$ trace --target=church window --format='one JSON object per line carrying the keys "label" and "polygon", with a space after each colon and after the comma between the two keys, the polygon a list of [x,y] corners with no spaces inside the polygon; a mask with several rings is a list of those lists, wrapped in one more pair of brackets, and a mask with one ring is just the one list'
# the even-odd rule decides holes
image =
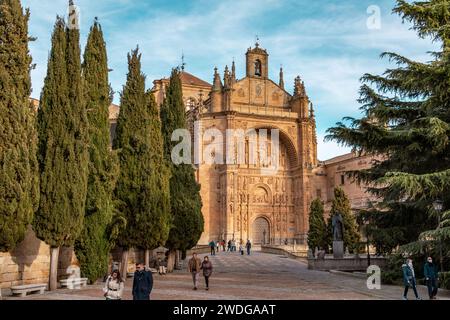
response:
{"label": "church window", "polygon": [[341,185],[345,185],[345,176],[343,173],[341,176]]}
{"label": "church window", "polygon": [[195,99],[191,97],[192,98],[188,98],[185,105],[186,109],[186,111],[189,111],[194,109],[195,105]]}
{"label": "church window", "polygon": [[322,190],[321,189],[317,189],[316,192],[316,197],[319,199],[323,198],[322,197]]}
{"label": "church window", "polygon": [[255,62],[255,75],[257,76],[261,76],[262,74],[262,64],[260,60],[258,58]]}

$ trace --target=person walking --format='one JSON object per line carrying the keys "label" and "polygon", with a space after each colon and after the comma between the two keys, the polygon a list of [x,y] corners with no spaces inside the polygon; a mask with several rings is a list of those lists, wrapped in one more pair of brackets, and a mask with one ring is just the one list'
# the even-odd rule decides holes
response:
{"label": "person walking", "polygon": [[222,241],[223,252],[227,251],[226,250],[226,242],[227,241],[223,240]]}
{"label": "person walking", "polygon": [[437,281],[439,280],[438,275],[438,273],[435,265],[434,265],[432,257],[428,257],[426,262],[424,266],[424,274],[429,295],[430,300],[432,300],[436,299],[437,294],[438,290]]}
{"label": "person walking", "polygon": [[205,290],[209,291],[209,278],[211,277],[213,268],[211,261],[210,262],[209,257],[205,256],[201,266],[201,268],[203,271],[203,275],[205,279],[205,283],[206,287]]}
{"label": "person walking", "polygon": [[215,254],[216,245],[214,241],[210,241],[209,246],[211,251],[211,255],[214,256]]}
{"label": "person walking", "polygon": [[240,243],[239,246],[239,251],[241,255],[244,255],[244,248],[242,243]]}
{"label": "person walking", "polygon": [[252,254],[251,253],[251,249],[252,245],[249,239],[248,239],[246,244],[247,254],[248,255]]}
{"label": "person walking", "polygon": [[160,257],[159,257],[157,261],[156,265],[158,269],[159,275],[166,275],[167,265],[166,261]]}
{"label": "person walking", "polygon": [[193,281],[194,286],[193,290],[198,290],[198,280],[201,269],[202,262],[201,261],[197,256],[197,253],[193,253],[193,255],[191,259],[189,260],[188,265],[188,272],[191,273]]}
{"label": "person walking", "polygon": [[231,251],[234,252],[236,251],[236,241],[233,239],[232,238],[231,245],[231,249],[232,247]]}
{"label": "person walking", "polygon": [[136,270],[134,275],[132,292],[133,300],[150,300],[150,295],[153,288],[153,276],[150,271],[146,271],[144,263],[140,262],[136,264]]}
{"label": "person walking", "polygon": [[402,265],[403,277],[404,284],[405,288],[403,298],[403,300],[408,300],[407,296],[409,288],[411,287],[413,289],[415,296],[417,300],[421,300],[421,299],[418,294],[416,284],[416,280],[412,259],[410,258],[406,259],[406,263]]}
{"label": "person walking", "polygon": [[124,283],[119,271],[115,269],[107,279],[104,288],[103,287],[104,297],[108,300],[122,300],[123,291],[124,289]]}
{"label": "person walking", "polygon": [[226,251],[231,252],[232,250],[232,240],[229,240],[228,243],[228,250]]}

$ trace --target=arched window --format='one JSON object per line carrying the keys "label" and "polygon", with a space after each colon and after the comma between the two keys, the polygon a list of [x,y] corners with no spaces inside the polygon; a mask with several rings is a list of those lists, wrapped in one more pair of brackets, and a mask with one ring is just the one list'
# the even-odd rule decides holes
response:
{"label": "arched window", "polygon": [[262,74],[262,64],[260,60],[258,58],[255,62],[255,75],[257,76],[261,76]]}

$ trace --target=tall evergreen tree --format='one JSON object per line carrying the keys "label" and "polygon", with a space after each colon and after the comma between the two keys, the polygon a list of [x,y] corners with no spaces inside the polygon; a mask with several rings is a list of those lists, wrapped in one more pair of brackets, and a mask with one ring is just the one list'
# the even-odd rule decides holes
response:
{"label": "tall evergreen tree", "polygon": [[186,251],[196,245],[204,229],[204,219],[201,211],[202,205],[200,194],[200,186],[196,181],[194,168],[189,164],[184,164],[176,165],[172,163],[171,157],[172,149],[178,143],[172,141],[172,133],[178,129],[183,129],[187,128],[185,110],[182,94],[182,88],[179,71],[175,69],[172,72],[169,85],[166,91],[166,96],[160,111],[164,141],[164,150],[166,161],[170,163],[172,174],[170,182],[172,225],[166,246],[170,249],[169,264],[169,270],[173,269],[174,257],[176,250],[180,250],[184,256]]}
{"label": "tall evergreen tree", "polygon": [[118,240],[118,245],[124,249],[122,260],[122,272],[126,273],[128,249],[133,247],[148,250],[154,249],[164,244],[168,236],[170,225],[169,172],[163,157],[163,142],[157,107],[152,93],[145,91],[145,77],[141,71],[141,55],[136,48],[128,57],[129,70],[126,83],[121,96],[121,105],[114,144],[114,148],[118,150],[121,170],[115,192],[119,207],[119,211],[123,213],[127,221],[127,226],[121,233]]}
{"label": "tall evergreen tree", "polygon": [[110,228],[113,220],[114,210],[112,195],[119,172],[117,158],[110,150],[109,106],[112,102],[108,77],[108,69],[106,45],[101,27],[96,20],[91,28],[84,54],[84,61],[82,67],[85,106],[89,122],[88,136],[89,168],[85,215],[83,229],[75,244],[75,251],[81,267],[82,276],[86,277],[92,282],[105,275],[108,269],[109,254],[114,245],[114,241],[111,237]]}
{"label": "tall evergreen tree", "polygon": [[87,120],[85,107],[83,102],[79,40],[79,30],[67,28],[63,19],[57,18],[52,38],[52,47],[48,63],[48,69],[44,84],[38,116],[39,146],[38,157],[41,175],[41,192],[39,208],[35,216],[33,226],[37,236],[51,246],[50,283],[50,290],[55,290],[57,286],[57,267],[60,246],[72,246],[82,230],[85,207],[85,203],[87,184],[87,165],[86,138]]}
{"label": "tall evergreen tree", "polygon": [[28,44],[29,39],[28,32],[29,10],[23,11],[19,0],[0,0],[0,140],[0,251],[8,251],[13,249],[24,237],[28,226],[31,222],[39,201],[39,179],[36,152],[37,137],[34,123],[35,115],[29,100],[31,92],[31,85],[30,72],[32,59],[29,53]]}
{"label": "tall evergreen tree", "polygon": [[350,202],[348,198],[342,188],[336,187],[334,191],[334,197],[331,210],[327,228],[328,236],[328,244],[331,245],[332,243],[332,217],[337,214],[341,214],[343,219],[344,237],[343,236],[344,246],[352,252],[358,249],[359,244],[360,240],[360,235],[358,230],[358,226],[356,220],[356,216],[352,212]]}
{"label": "tall evergreen tree", "polygon": [[308,241],[308,245],[311,250],[315,250],[316,247],[324,249],[327,245],[326,237],[327,235],[327,226],[324,217],[324,210],[322,202],[319,198],[312,201],[310,210],[309,221]]}
{"label": "tall evergreen tree", "polygon": [[[371,185],[370,191],[384,201],[368,213],[371,224],[371,236],[374,240],[380,253],[388,253],[399,245],[404,245],[417,239],[422,231],[437,228],[438,219],[432,213],[431,204],[438,197],[443,198],[447,210],[450,205],[450,197],[447,191],[450,185],[450,81],[450,0],[433,0],[409,3],[403,0],[397,0],[397,5],[393,10],[406,21],[411,22],[413,30],[417,31],[420,38],[429,38],[442,45],[442,51],[432,53],[432,62],[417,62],[397,54],[388,52],[381,55],[390,59],[398,67],[387,70],[382,76],[367,74],[363,76],[360,101],[364,115],[361,119],[350,119],[350,125],[340,123],[329,131],[329,138],[351,147],[361,153],[384,155],[382,159],[376,162],[372,168],[353,173],[356,178]],[[413,246],[417,250],[421,250],[421,244],[432,242],[435,248],[438,243],[435,232],[422,237],[422,241]],[[438,232],[449,249],[450,228],[442,228]],[[407,251],[412,252],[410,246]]]}

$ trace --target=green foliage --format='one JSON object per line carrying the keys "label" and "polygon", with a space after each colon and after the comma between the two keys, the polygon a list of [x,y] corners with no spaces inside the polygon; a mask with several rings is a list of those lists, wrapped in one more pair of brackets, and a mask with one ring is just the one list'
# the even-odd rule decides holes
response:
{"label": "green foliage", "polygon": [[340,213],[343,219],[344,237],[344,246],[348,248],[350,252],[353,252],[359,248],[359,243],[361,239],[358,229],[358,225],[356,222],[356,218],[351,209],[350,202],[347,196],[344,191],[340,187],[336,187],[334,191],[334,197],[333,201],[327,228],[328,230],[328,244],[331,245],[332,243],[332,217],[336,214]]}
{"label": "green foliage", "polygon": [[[170,180],[171,210],[173,219],[168,241],[166,245],[169,249],[185,251],[196,245],[204,229],[204,219],[201,211],[202,205],[200,194],[200,187],[196,181],[194,168],[190,165],[186,164],[177,165],[171,164],[172,177]],[[185,109],[182,97],[182,89],[179,71],[174,69],[171,76],[169,85],[166,92],[166,97],[162,106],[160,115],[162,124],[162,130],[164,138],[164,152],[166,161],[171,163],[171,155],[172,149],[177,142],[171,142],[171,137],[174,130],[186,128],[186,122]]]}
{"label": "green foliage", "polygon": [[439,273],[439,280],[440,278],[439,284],[440,288],[447,289],[445,290],[450,290],[450,272],[443,272]]}
{"label": "green foliage", "polygon": [[[373,218],[371,222],[374,226],[371,236],[375,238],[378,251],[385,253],[393,250],[398,246],[417,240],[423,231],[437,229],[437,219],[430,209],[433,201],[437,198],[444,200],[444,207],[448,209],[450,205],[450,197],[447,191],[450,185],[450,93],[450,2],[446,0],[432,0],[411,3],[403,0],[397,0],[397,5],[393,10],[405,20],[412,23],[412,27],[421,38],[428,37],[442,45],[442,51],[432,53],[432,60],[426,63],[414,61],[394,53],[389,52],[382,54],[382,58],[388,58],[396,67],[386,70],[383,75],[364,74],[360,94],[360,101],[364,115],[361,119],[345,118],[350,124],[338,123],[336,127],[329,129],[327,139],[352,147],[355,151],[365,154],[383,155],[371,168],[353,173],[357,180],[371,185],[370,192],[382,199],[382,203],[372,212]],[[450,241],[445,242],[446,253],[450,252]],[[421,241],[428,241],[435,246],[436,242],[433,238]],[[416,252],[420,246],[420,240],[415,247]]]}
{"label": "green foliage", "polygon": [[52,47],[49,58],[47,75],[45,79],[38,116],[38,130],[39,134],[38,157],[40,168],[41,193],[39,209],[35,215],[33,226],[37,236],[52,247],[72,246],[82,230],[85,210],[85,204],[87,185],[87,119],[82,90],[79,39],[79,30],[67,28],[62,18],[57,18],[52,38]]}
{"label": "green foliage", "polygon": [[112,195],[119,172],[118,167],[118,160],[115,154],[111,153],[110,146],[109,106],[111,102],[106,48],[101,27],[96,21],[91,29],[84,54],[84,61],[82,67],[85,102],[89,123],[89,150],[89,159],[88,190],[86,200],[84,227],[75,244],[75,252],[81,267],[82,276],[87,278],[92,282],[105,275],[108,269],[109,254],[114,245],[114,238],[111,238],[110,229],[114,213]]}
{"label": "green foliage", "polygon": [[389,256],[386,266],[382,268],[381,276],[381,280],[383,284],[391,284],[402,285],[403,283],[402,265],[405,263],[405,258],[400,254],[394,254]]}
{"label": "green foliage", "polygon": [[31,89],[30,69],[32,60],[28,48],[28,29],[29,11],[23,12],[20,0],[0,0],[0,139],[0,252],[4,252],[14,249],[16,245],[22,241],[28,226],[31,222],[39,201],[39,178],[35,147],[37,143],[34,112],[29,100]]}
{"label": "green foliage", "polygon": [[129,71],[126,84],[121,95],[121,108],[116,131],[117,135],[113,147],[119,151],[119,160],[121,170],[115,191],[115,196],[118,201],[118,209],[126,219],[127,227],[120,232],[118,244],[125,248],[137,247],[145,249],[154,249],[166,242],[170,228],[170,213],[169,182],[170,172],[164,160],[163,141],[157,106],[152,93],[145,91],[145,77],[141,72],[141,56],[136,48],[128,57]]}
{"label": "green foliage", "polygon": [[326,238],[327,234],[327,228],[326,223],[324,217],[324,210],[322,202],[319,198],[312,201],[310,210],[309,221],[308,245],[311,250],[315,250],[315,248],[327,248],[327,242]]}

